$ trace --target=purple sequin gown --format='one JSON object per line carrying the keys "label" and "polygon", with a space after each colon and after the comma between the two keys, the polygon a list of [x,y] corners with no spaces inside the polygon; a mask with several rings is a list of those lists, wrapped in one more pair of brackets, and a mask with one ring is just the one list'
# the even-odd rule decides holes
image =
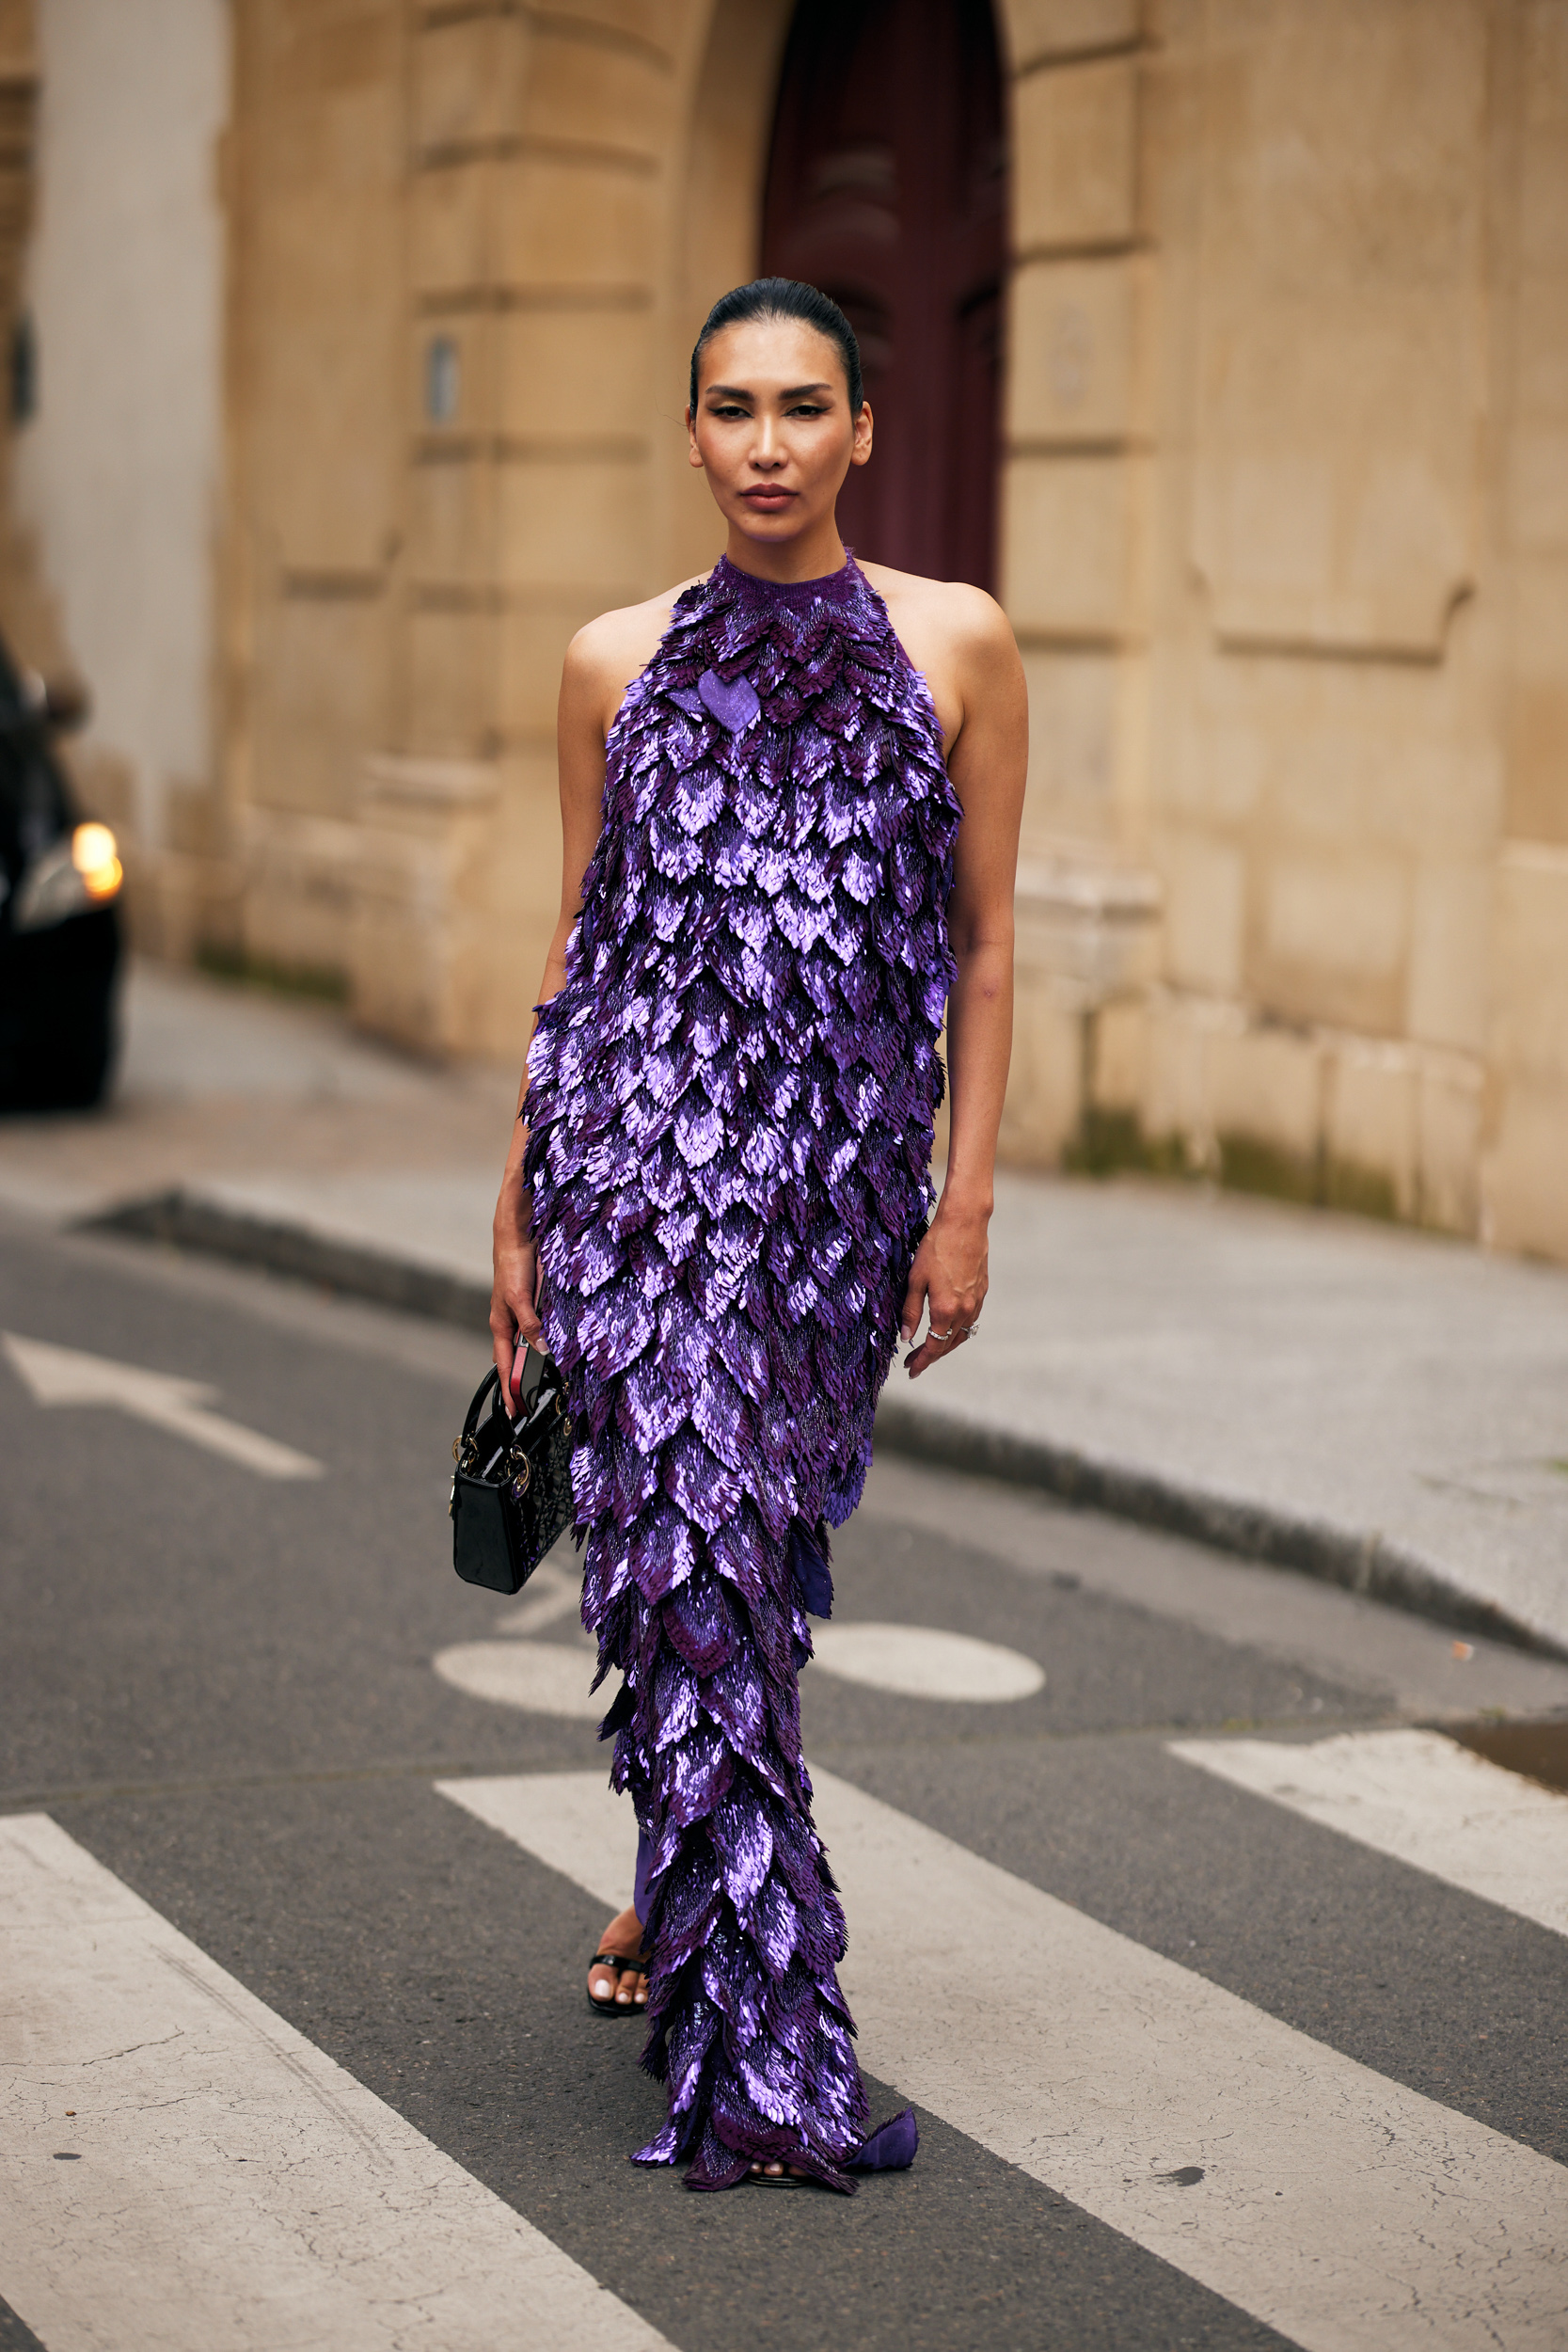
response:
{"label": "purple sequin gown", "polygon": [[800,1744],[797,1668],[811,1652],[805,1608],[828,1597],[825,1523],[841,1524],[860,1499],[911,1262],[928,1214],[933,1115],[943,1087],[937,1042],[952,971],[945,918],[958,817],[930,693],[896,642],[884,604],[857,567],[789,587],[760,581],[727,563],[680,596],[657,656],[630,687],[608,741],[603,832],[587,873],[562,990],[540,1013],[526,1107],[544,1327],[578,1419],[573,1486],[586,1549],[583,1617],[624,1684],[606,1720],[615,1786],[631,1792],[648,1859],[641,1914],[653,1957],[644,2066],[669,2088],[669,2122],[636,2161],[689,2164],[689,2187],[729,2187],[754,2160],[783,2159],[847,2192],[867,2110],[835,1964],[845,1952],[844,1915],[816,1828]]}

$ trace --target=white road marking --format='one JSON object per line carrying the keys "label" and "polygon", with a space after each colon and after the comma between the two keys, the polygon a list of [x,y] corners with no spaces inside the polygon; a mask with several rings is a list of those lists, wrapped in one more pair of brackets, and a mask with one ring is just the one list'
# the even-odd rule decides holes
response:
{"label": "white road marking", "polygon": [[432,1661],[436,1672],[450,1684],[479,1699],[541,1713],[599,1722],[605,1716],[620,1685],[614,1677],[596,1692],[591,1689],[596,1663],[593,1647],[513,1640],[469,1642],[442,1649]]}
{"label": "white road marking", "polygon": [[1034,1659],[996,1645],[937,1629],[893,1623],[834,1622],[811,1628],[816,1661],[830,1675],[858,1684],[906,1695],[943,1701],[1000,1703],[1032,1696],[1044,1687],[1046,1676]]}
{"label": "white road marking", "polygon": [[448,2352],[527,2343],[532,2352],[657,2352],[667,2341],[541,2233],[242,1987],[43,1815],[0,1819],[0,2202],[6,2214],[0,2293],[53,2352],[157,2346],[159,2352]]}
{"label": "white road marking", "polygon": [[1568,1935],[1568,1797],[1542,1788],[1466,1750],[1443,1735],[1416,1728],[1344,1734],[1305,1744],[1249,1740],[1173,1741],[1169,1752],[1256,1795],[1267,1798],[1393,1858],[1558,1931]]}
{"label": "white road marking", "polygon": [[475,1777],[436,1783],[436,1790],[618,1912],[630,1899],[638,1829],[630,1804],[610,1789],[606,1772]]}
{"label": "white road marking", "polygon": [[540,1562],[515,1605],[495,1621],[494,1630],[500,1635],[530,1636],[568,1615],[579,1615],[583,1583],[582,1569],[567,1539],[562,1539],[552,1553]]}
{"label": "white road marking", "polygon": [[[819,1822],[850,1906],[851,1946],[844,1974],[867,2069],[1134,2241],[1313,2352],[1558,2352],[1568,2338],[1568,2171],[1513,2141],[1347,2058],[825,1772],[814,1774]],[[630,1883],[632,1822],[597,1774],[568,1774],[440,1783],[442,1791],[605,1902],[619,1908]]]}
{"label": "white road marking", "polygon": [[874,1459],[856,1523],[869,1534],[941,1535],[1000,1559],[1035,1581],[1069,1574],[1076,1583],[1207,1633],[1232,1646],[1244,1645],[1376,1696],[1385,1709],[1413,1719],[1476,1715],[1496,1705],[1513,1713],[1545,1715],[1568,1704],[1568,1665],[1477,1637],[1466,1659],[1456,1658],[1449,1631],[1391,1607],[1303,1575],[1284,1574],[1212,1552],[1194,1542],[1085,1516],[1044,1496],[884,1453]]}
{"label": "white road marking", "polygon": [[218,1391],[203,1384],[6,1333],[0,1339],[9,1360],[40,1405],[112,1406],[240,1464],[261,1475],[281,1480],[322,1476],[324,1465],[288,1446],[207,1410]]}
{"label": "white road marking", "polygon": [[[1035,1695],[1047,1678],[1037,1661],[1014,1650],[942,1629],[889,1623],[814,1624],[813,1638],[816,1661],[827,1674],[856,1684],[921,1698],[967,1703],[1004,1703]],[[586,1634],[578,1647],[517,1639],[483,1640],[447,1646],[431,1661],[440,1677],[473,1697],[534,1712],[601,1721],[619,1684],[591,1691],[596,1647]],[[498,1621],[498,1632],[525,1637],[554,1622],[579,1604],[580,1576],[542,1565],[520,1605]]]}

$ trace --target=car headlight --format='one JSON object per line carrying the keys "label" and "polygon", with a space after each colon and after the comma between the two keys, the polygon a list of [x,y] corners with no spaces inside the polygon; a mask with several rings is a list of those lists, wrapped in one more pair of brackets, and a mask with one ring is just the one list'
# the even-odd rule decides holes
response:
{"label": "car headlight", "polygon": [[124,875],[115,837],[109,827],[98,822],[85,822],[74,828],[71,847],[71,863],[89,899],[99,903],[112,898],[119,890]]}
{"label": "car headlight", "polygon": [[114,834],[103,824],[87,821],[55,843],[28,866],[17,889],[13,905],[12,927],[16,932],[38,931],[114,898],[124,877]]}

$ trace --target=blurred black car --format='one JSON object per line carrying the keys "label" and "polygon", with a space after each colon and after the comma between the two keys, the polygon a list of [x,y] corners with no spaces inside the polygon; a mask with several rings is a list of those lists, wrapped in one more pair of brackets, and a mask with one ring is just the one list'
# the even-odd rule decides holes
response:
{"label": "blurred black car", "polygon": [[110,828],[83,818],[51,740],[55,733],[85,717],[85,701],[23,670],[0,643],[0,1110],[85,1106],[100,1101],[110,1073],[115,1044],[115,991],[122,946],[119,900],[123,872]]}

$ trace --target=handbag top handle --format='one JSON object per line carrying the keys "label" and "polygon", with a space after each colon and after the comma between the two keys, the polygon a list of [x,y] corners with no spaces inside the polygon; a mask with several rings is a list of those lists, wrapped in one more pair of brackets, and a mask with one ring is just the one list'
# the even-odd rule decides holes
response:
{"label": "handbag top handle", "polygon": [[[532,1418],[534,1410],[552,1394],[564,1389],[563,1377],[551,1359],[530,1348],[518,1398],[518,1409],[514,1425],[520,1429]],[[462,1438],[472,1438],[486,1409],[492,1391],[500,1408],[500,1375],[492,1362],[469,1404],[462,1427]]]}

